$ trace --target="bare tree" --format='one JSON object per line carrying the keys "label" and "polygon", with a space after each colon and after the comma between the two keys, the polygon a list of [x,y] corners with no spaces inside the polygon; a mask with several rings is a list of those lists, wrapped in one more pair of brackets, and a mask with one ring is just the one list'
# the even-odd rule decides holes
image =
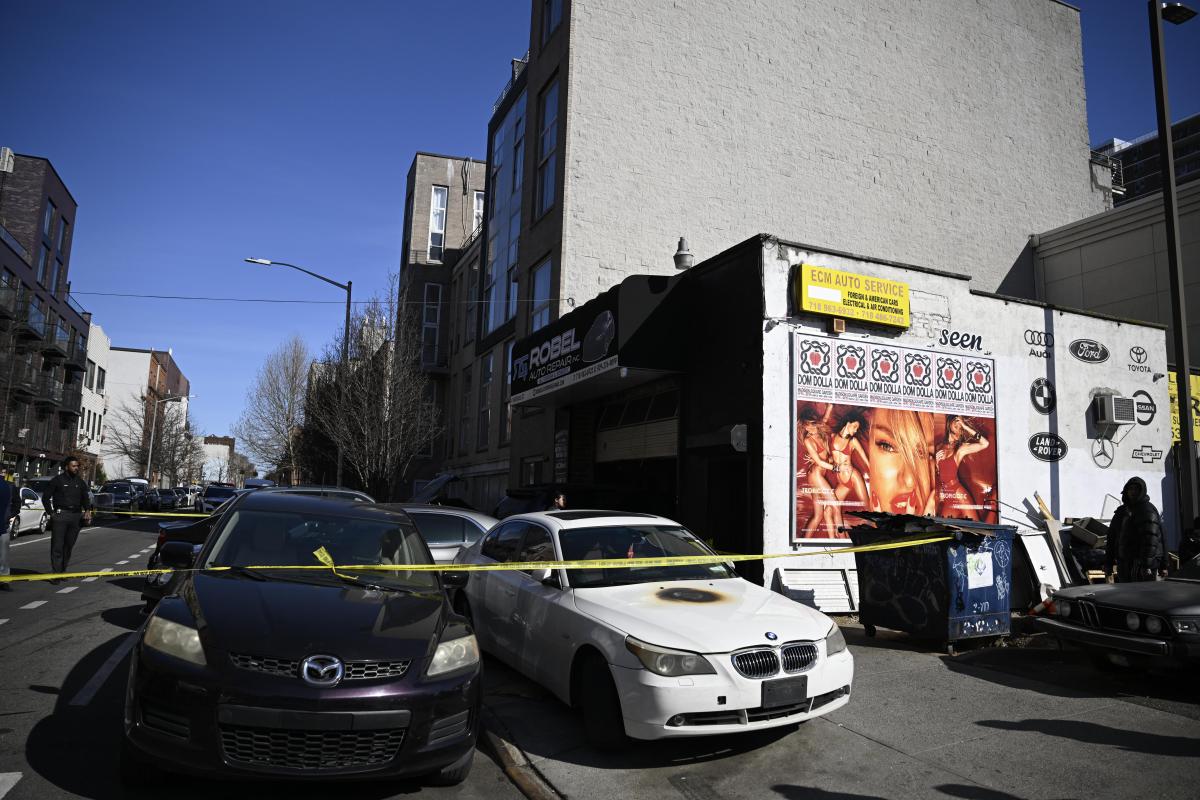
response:
{"label": "bare tree", "polygon": [[[172,404],[164,403],[165,410],[157,414],[150,414],[148,399],[143,395],[137,400],[118,407],[110,414],[105,441],[105,455],[119,457],[135,476],[145,475],[148,458],[153,457],[152,466],[155,474],[165,478],[174,485],[178,485],[197,472],[203,456],[189,415]],[[153,439],[153,454],[148,452]],[[150,429],[152,421],[154,425],[153,438]]]}
{"label": "bare tree", "polygon": [[398,296],[399,280],[392,274],[386,294],[374,297],[352,317],[350,328],[349,365],[341,366],[341,334],[326,346],[322,359],[311,366],[307,404],[307,420],[327,439],[342,446],[344,461],[366,491],[380,498],[395,498],[415,458],[427,450],[440,431],[428,380],[420,367],[421,345],[417,308]]}
{"label": "bare tree", "polygon": [[293,467],[293,474],[298,474],[298,453],[296,434],[303,422],[305,397],[310,358],[306,345],[300,337],[293,336],[267,357],[259,371],[254,384],[247,392],[245,409],[234,430],[235,437],[244,442],[249,453],[261,462],[277,466],[285,461]]}

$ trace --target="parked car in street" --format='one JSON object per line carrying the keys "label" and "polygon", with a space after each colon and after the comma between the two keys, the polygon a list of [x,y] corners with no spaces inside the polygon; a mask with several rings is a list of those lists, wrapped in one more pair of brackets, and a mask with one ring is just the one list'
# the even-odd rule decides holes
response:
{"label": "parked car in street", "polygon": [[[474,572],[456,599],[459,610],[473,620],[483,647],[581,711],[590,741],[601,748],[621,747],[628,737],[643,739],[722,734],[795,724],[833,711],[849,702],[854,662],[839,628],[824,614],[740,577],[727,562],[644,567],[600,565],[591,569]],[[456,559],[463,564],[554,561],[632,561],[636,558],[715,555],[709,547],[671,519],[645,514],[583,510],[523,514],[506,519]]]}
{"label": "parked car in street", "polygon": [[462,550],[478,541],[498,520],[486,514],[457,507],[410,503],[386,504],[382,507],[401,509],[411,518],[429,547],[437,563],[452,563]]}
{"label": "parked car in street", "polygon": [[[125,781],[158,787],[153,767],[235,778],[371,778],[425,776],[430,783],[455,784],[465,780],[474,757],[481,698],[479,649],[469,622],[451,609],[444,589],[465,580],[464,573],[378,572],[355,567],[386,564],[431,564],[431,554],[405,514],[361,504],[286,493],[250,492],[228,508],[195,558],[189,542],[169,542],[162,547],[162,562],[172,568],[228,569],[185,573],[177,591],[163,598],[136,635],[127,690],[121,769]],[[322,547],[340,564],[337,570],[249,569],[257,565],[312,565]]]}
{"label": "parked car in street", "polygon": [[178,503],[177,498],[173,491],[169,489],[163,489],[153,488],[147,491],[145,499],[147,509],[151,509],[157,512],[172,510],[176,508]]}
{"label": "parked car in street", "polygon": [[19,488],[21,504],[20,513],[10,521],[10,538],[15,539],[22,533],[33,531],[40,533],[46,533],[49,521],[49,516],[44,506],[40,494],[27,486]]}
{"label": "parked car in street", "polygon": [[184,508],[191,509],[194,505],[194,498],[187,487],[175,487],[170,490],[175,494],[177,500],[176,504],[178,508]]}
{"label": "parked car in street", "polygon": [[1060,589],[1051,596],[1055,617],[1037,617],[1034,626],[1062,640],[1081,645],[1100,667],[1173,666],[1195,668],[1200,665],[1200,556],[1184,564],[1176,574],[1164,580],[1109,584],[1089,584]]}
{"label": "parked car in street", "polygon": [[111,496],[110,506],[107,510],[122,512],[136,512],[141,510],[140,498],[136,493],[132,485],[125,482],[106,482],[101,489],[101,493]]}
{"label": "parked car in street", "polygon": [[312,485],[296,485],[292,486],[281,486],[261,487],[257,491],[267,491],[273,493],[283,493],[322,497],[330,499],[337,499],[346,501],[366,503],[374,503],[375,501],[369,494],[356,490],[339,487]]}
{"label": "parked car in street", "polygon": [[220,505],[236,495],[238,490],[232,486],[212,484],[205,488],[201,496],[197,498],[194,510],[198,513],[211,513]]}

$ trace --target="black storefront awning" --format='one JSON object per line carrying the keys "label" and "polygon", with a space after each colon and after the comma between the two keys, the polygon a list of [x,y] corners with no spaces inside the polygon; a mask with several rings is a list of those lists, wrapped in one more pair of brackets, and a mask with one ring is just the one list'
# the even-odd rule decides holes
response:
{"label": "black storefront awning", "polygon": [[601,396],[661,377],[679,369],[678,309],[682,304],[681,277],[635,275],[520,341],[514,346],[511,402],[516,405],[559,407],[584,399]]}

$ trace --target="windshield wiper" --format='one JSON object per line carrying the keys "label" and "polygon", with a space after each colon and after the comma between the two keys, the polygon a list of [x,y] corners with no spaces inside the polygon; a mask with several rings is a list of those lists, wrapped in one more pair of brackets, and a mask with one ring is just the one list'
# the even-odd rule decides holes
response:
{"label": "windshield wiper", "polygon": [[[330,575],[346,583],[364,588],[373,590],[399,592],[415,594],[416,590],[406,587],[383,584],[374,582],[338,571],[333,571]],[[340,568],[344,570],[345,566]]]}
{"label": "windshield wiper", "polygon": [[259,581],[267,581],[271,579],[259,571],[245,566],[235,565],[221,566],[222,570],[238,575],[247,577]]}

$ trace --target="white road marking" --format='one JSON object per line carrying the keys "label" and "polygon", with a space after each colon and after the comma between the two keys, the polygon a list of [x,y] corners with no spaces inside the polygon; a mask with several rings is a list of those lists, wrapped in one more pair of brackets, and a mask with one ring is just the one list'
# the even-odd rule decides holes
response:
{"label": "white road marking", "polygon": [[23,774],[19,772],[14,772],[10,773],[0,773],[0,800],[2,800],[15,785],[19,782]]}
{"label": "white road marking", "polygon": [[104,684],[132,648],[136,642],[137,633],[130,633],[121,643],[92,677],[80,690],[70,702],[70,706],[84,706],[88,704],[96,693]]}
{"label": "white road marking", "polygon": [[0,625],[2,625],[8,622],[10,620],[6,618],[2,619],[0,619]]}
{"label": "white road marking", "polygon": [[130,561],[128,560],[123,560],[115,562],[118,565],[125,565],[130,563]]}
{"label": "white road marking", "polygon": [[35,539],[28,540],[20,542],[11,543],[9,547],[18,547],[49,540],[52,537],[48,536],[43,536],[43,537]]}
{"label": "white road marking", "polygon": [[98,579],[94,576],[82,579],[82,582],[92,582]]}
{"label": "white road marking", "polygon": [[34,601],[20,607],[21,610],[32,610],[46,604],[49,601],[41,600],[39,601]]}
{"label": "white road marking", "polygon": [[109,567],[111,568],[105,568],[98,571],[102,572],[112,572],[113,568]]}
{"label": "white road marking", "polygon": [[139,557],[142,553],[140,551],[139,553],[135,553],[127,557],[130,559],[135,559]]}
{"label": "white road marking", "polygon": [[62,594],[67,594],[72,592],[78,589],[78,586],[70,586],[59,590],[55,593]]}

